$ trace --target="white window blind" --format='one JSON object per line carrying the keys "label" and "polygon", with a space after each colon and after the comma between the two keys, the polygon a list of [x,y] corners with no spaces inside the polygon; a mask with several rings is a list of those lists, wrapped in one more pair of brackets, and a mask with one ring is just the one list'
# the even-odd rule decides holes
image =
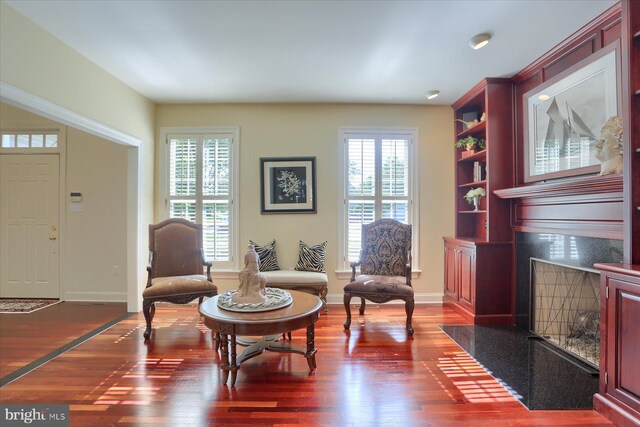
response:
{"label": "white window blind", "polygon": [[355,135],[346,133],[344,137],[345,169],[346,186],[345,191],[345,249],[342,264],[346,268],[350,262],[357,261],[360,254],[362,225],[381,218],[391,218],[406,223],[412,223],[413,217],[411,206],[412,202],[412,175],[410,157],[412,146],[412,135],[387,135],[383,134]]}
{"label": "white window blind", "polygon": [[201,223],[203,227],[203,244],[206,259],[220,265],[226,263],[230,267],[233,260],[232,236],[233,200],[232,146],[234,137],[232,134],[187,134],[181,135],[167,134],[168,154],[168,211],[169,217],[183,218],[196,223]]}

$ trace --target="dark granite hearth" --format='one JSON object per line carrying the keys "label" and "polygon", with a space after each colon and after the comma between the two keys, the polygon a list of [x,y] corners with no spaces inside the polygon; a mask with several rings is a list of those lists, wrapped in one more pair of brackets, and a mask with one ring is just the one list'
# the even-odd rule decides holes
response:
{"label": "dark granite hearth", "polygon": [[560,351],[537,339],[528,339],[531,333],[522,329],[506,326],[462,325],[441,327],[458,345],[475,359],[497,379],[511,389],[512,393],[529,409],[587,409],[593,407],[592,398],[598,390],[598,375],[592,375],[588,372],[591,368],[569,356],[561,355]]}

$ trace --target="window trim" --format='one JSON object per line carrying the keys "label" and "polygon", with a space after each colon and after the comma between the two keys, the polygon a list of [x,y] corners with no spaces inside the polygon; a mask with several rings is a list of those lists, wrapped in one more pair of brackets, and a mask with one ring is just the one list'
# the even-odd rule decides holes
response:
{"label": "window trim", "polygon": [[357,127],[340,127],[338,138],[338,192],[339,196],[338,209],[338,244],[336,268],[336,273],[339,279],[350,278],[351,271],[346,251],[347,245],[346,213],[348,176],[347,175],[347,155],[346,142],[348,138],[368,137],[373,136],[377,138],[382,136],[387,137],[391,136],[409,139],[409,151],[408,155],[410,172],[410,187],[409,200],[412,229],[412,278],[418,277],[420,272],[419,241],[419,183],[419,172],[418,168],[419,150],[419,132],[417,128]]}
{"label": "window trim", "polygon": [[1,152],[7,154],[42,154],[61,153],[66,151],[66,126],[62,126],[59,128],[40,128],[36,127],[32,128],[4,128],[0,129],[0,139],[4,135],[27,134],[31,136],[36,135],[57,134],[57,147],[2,147],[0,140],[0,153]]}
{"label": "window trim", "polygon": [[[239,186],[240,173],[239,169],[240,161],[239,157],[240,151],[240,127],[161,127],[159,135],[160,158],[159,177],[159,200],[158,213],[163,220],[169,218],[169,160],[168,135],[181,135],[185,136],[215,134],[230,134],[232,138],[230,157],[231,176],[230,191],[231,206],[230,225],[230,246],[229,250],[230,260],[226,262],[213,262],[213,275],[217,276],[216,272],[234,272],[238,270],[239,262],[239,223],[240,219]],[[197,159],[198,164],[201,165],[202,159]]]}

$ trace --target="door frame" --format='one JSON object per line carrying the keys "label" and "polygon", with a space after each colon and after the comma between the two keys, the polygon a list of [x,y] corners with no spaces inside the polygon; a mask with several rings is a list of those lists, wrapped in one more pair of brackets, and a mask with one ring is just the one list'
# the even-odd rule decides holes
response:
{"label": "door frame", "polygon": [[[127,163],[127,263],[126,273],[127,291],[127,311],[132,312],[141,311],[142,305],[141,295],[145,282],[143,261],[147,250],[145,246],[145,228],[142,223],[142,211],[141,207],[143,143],[142,139],[128,134],[110,126],[99,122],[4,82],[0,80],[0,101],[102,138],[129,147]],[[61,207],[62,211],[66,210],[66,188],[62,187],[63,203]],[[61,272],[61,281],[65,275]]]}
{"label": "door frame", "polygon": [[[53,150],[42,152],[30,149],[18,150],[6,150],[0,149],[0,156],[29,155],[53,155],[58,157],[58,216],[59,220],[58,229],[58,250],[59,254],[58,261],[58,282],[59,300],[65,301],[65,286],[66,270],[64,267],[66,264],[66,201],[65,197],[66,187],[66,129],[62,127],[54,129],[58,132],[58,145],[57,150]],[[9,131],[16,131],[33,132],[36,128],[11,128],[9,129],[0,129],[0,132]],[[38,131],[43,129],[37,129]]]}

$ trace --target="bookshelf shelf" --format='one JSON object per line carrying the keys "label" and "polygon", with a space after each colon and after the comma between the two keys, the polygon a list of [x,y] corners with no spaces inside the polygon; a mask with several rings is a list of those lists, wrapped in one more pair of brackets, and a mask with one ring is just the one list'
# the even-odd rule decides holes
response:
{"label": "bookshelf shelf", "polygon": [[486,131],[486,120],[482,122],[481,122],[477,125],[471,128],[465,130],[457,134],[458,139],[463,138],[470,135],[476,135],[482,133]]}
{"label": "bookshelf shelf", "polygon": [[458,158],[458,162],[471,162],[479,160],[485,160],[486,158],[487,151],[485,148],[484,150],[477,152],[474,154],[464,158],[460,157]]}
{"label": "bookshelf shelf", "polygon": [[459,188],[476,187],[482,187],[486,186],[486,180],[481,180],[483,181],[478,181],[460,184],[458,186]]}

